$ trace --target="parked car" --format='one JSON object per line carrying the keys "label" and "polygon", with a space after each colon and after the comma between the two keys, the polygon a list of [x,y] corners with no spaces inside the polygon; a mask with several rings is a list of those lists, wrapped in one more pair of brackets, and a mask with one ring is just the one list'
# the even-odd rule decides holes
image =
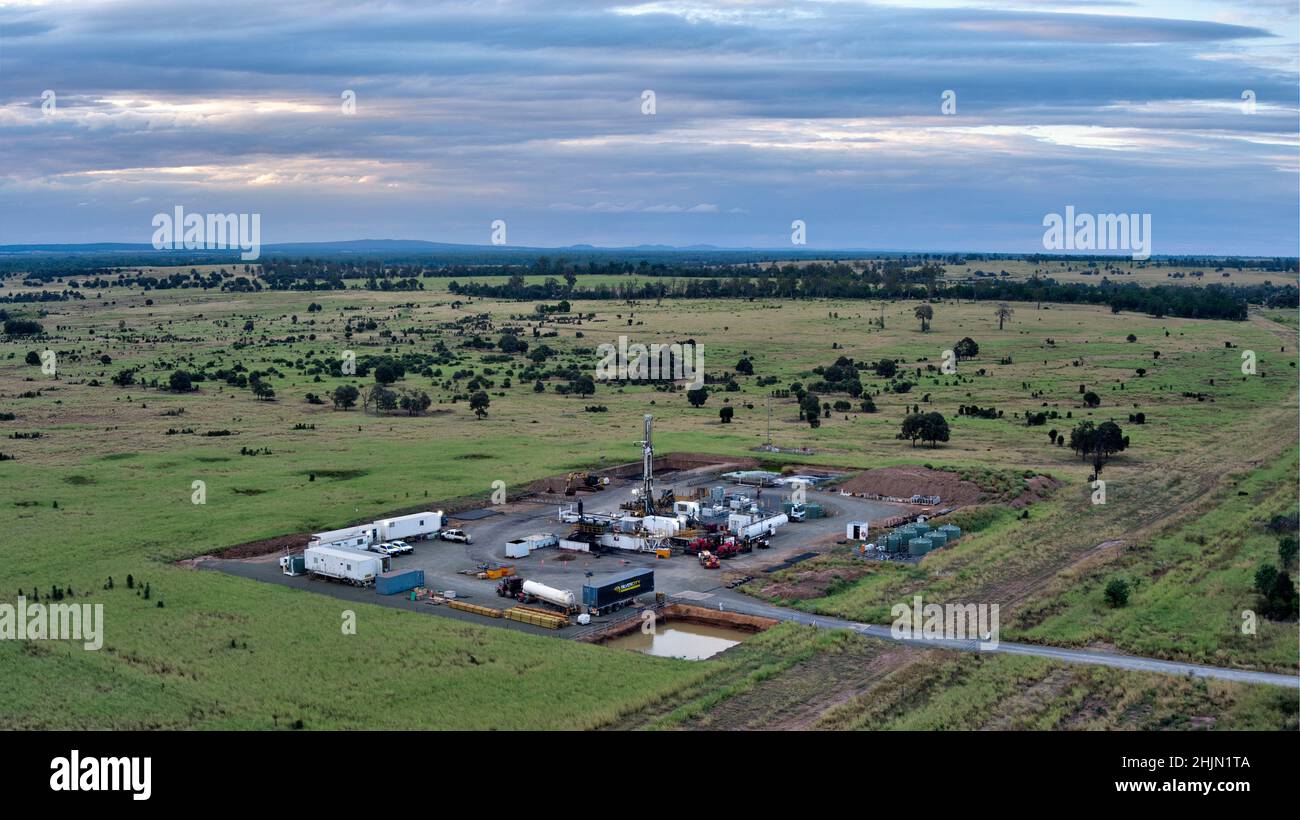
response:
{"label": "parked car", "polygon": [[388,543],[396,550],[398,554],[408,554],[413,553],[414,548],[406,542],[402,540],[395,540]]}
{"label": "parked car", "polygon": [[390,543],[385,542],[383,543],[374,544],[369,547],[369,551],[375,552],[383,555],[392,556],[399,554],[399,550]]}
{"label": "parked car", "polygon": [[473,543],[469,534],[460,529],[449,529],[441,532],[439,537],[445,541],[465,543]]}

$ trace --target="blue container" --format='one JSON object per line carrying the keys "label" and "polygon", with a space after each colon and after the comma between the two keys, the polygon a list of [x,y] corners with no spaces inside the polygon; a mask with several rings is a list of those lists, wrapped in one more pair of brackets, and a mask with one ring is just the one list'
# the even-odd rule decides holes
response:
{"label": "blue container", "polygon": [[398,594],[424,585],[424,571],[419,568],[383,573],[377,576],[375,582],[376,592],[381,595],[389,595]]}

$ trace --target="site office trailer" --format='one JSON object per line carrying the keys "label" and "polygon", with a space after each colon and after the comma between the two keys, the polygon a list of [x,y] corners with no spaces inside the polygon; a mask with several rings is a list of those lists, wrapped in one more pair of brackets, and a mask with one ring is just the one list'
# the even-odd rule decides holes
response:
{"label": "site office trailer", "polygon": [[378,531],[376,525],[362,525],[343,529],[312,534],[308,547],[315,548],[348,549],[364,550],[378,541]]}
{"label": "site office trailer", "polygon": [[441,512],[431,512],[427,511],[388,519],[382,519],[374,522],[373,528],[377,530],[377,536],[384,541],[401,540],[420,540],[433,537],[441,530],[443,523],[443,516]]}
{"label": "site office trailer", "polygon": [[584,606],[602,611],[623,604],[637,596],[654,592],[654,571],[649,569],[634,569],[608,577],[597,583],[583,585],[582,597]]}
{"label": "site office trailer", "polygon": [[364,586],[371,584],[379,574],[385,571],[385,563],[379,555],[329,547],[308,547],[304,553],[306,569],[309,573]]}

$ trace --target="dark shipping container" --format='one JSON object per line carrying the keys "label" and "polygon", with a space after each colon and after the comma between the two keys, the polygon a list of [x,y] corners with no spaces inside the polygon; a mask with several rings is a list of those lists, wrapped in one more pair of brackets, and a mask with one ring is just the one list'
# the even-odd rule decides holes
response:
{"label": "dark shipping container", "polygon": [[584,606],[602,609],[640,595],[654,592],[654,571],[649,569],[636,569],[610,576],[596,584],[583,584],[582,599]]}
{"label": "dark shipping container", "polygon": [[382,573],[375,578],[375,591],[381,595],[387,595],[398,594],[424,585],[424,571],[420,569],[410,569],[398,571]]}

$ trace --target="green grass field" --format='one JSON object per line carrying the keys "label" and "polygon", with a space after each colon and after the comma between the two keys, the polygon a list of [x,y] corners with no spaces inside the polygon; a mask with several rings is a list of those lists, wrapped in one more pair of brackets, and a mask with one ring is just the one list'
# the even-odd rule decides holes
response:
{"label": "green grass field", "polygon": [[[62,643],[1,643],[0,727],[93,727],[330,727],[590,727],[655,710],[689,687],[707,687],[723,662],[672,662],[362,605],[357,636],[341,635],[338,601],[171,564],[261,537],[335,526],[450,498],[488,496],[496,479],[515,487],[570,469],[636,460],[640,414],[654,412],[658,450],[750,455],[765,439],[769,400],[774,444],[814,448],[800,463],[867,467],[912,462],[1050,473],[1065,485],[1022,521],[1008,515],[915,568],[886,567],[805,608],[875,620],[903,595],[1007,597],[1015,638],[1076,645],[1108,643],[1130,651],[1273,669],[1295,669],[1294,626],[1264,624],[1251,642],[1234,638],[1254,565],[1271,547],[1253,528],[1256,519],[1293,506],[1297,417],[1295,319],[1272,313],[1241,323],[1159,319],[1084,307],[1022,305],[1001,332],[989,304],[937,303],[932,332],[920,333],[910,302],[885,304],[885,330],[870,326],[881,304],[842,301],[754,302],[574,303],[591,320],[546,328],[560,361],[590,373],[596,345],[626,334],[635,342],[700,341],[708,374],[732,370],[743,355],[753,359],[756,374],[692,409],[681,392],[600,386],[591,398],[537,392],[519,376],[524,360],[490,364],[438,324],[489,311],[496,327],[520,324],[533,305],[476,300],[455,308],[445,292],[217,293],[110,290],[97,299],[44,305],[48,342],[0,342],[0,410],[15,417],[1,422],[0,503],[0,602],[33,588],[70,587],[106,607],[106,649],[93,654]],[[364,379],[310,375],[311,360],[430,350],[439,338],[457,357],[438,378],[409,373],[397,386],[418,387],[434,398],[430,414],[381,416],[305,403],[305,396]],[[767,396],[843,355],[862,361],[898,357],[916,385],[908,393],[875,395],[878,413],[834,413],[815,431],[799,420],[794,400]],[[1133,444],[1107,466],[1108,504],[1089,504],[1088,467],[1046,437],[1085,418],[1119,421]],[[191,394],[108,383],[122,367],[139,366],[139,379],[165,382],[170,371],[228,368],[239,361],[249,370],[274,368],[275,401],[256,401],[248,390],[209,380]],[[934,450],[895,439],[906,406],[943,411],[952,427],[951,442]],[[477,420],[464,401],[450,401],[470,377],[442,386],[459,369],[494,379],[488,416]],[[1099,609],[1097,586],[1114,573],[1145,580],[1126,612]],[[927,370],[964,335],[978,340],[981,353],[951,377]],[[23,360],[48,346],[59,354],[57,380]],[[1132,548],[1114,560],[1087,552],[1107,538],[1128,539]],[[1001,408],[1002,420],[958,417],[957,404]],[[1072,415],[1035,428],[1012,416],[1044,410]],[[126,574],[150,582],[153,598],[146,602],[123,588]],[[1241,351],[1256,351],[1259,375],[1241,376]],[[374,319],[377,328],[345,335],[347,318]],[[1080,384],[1103,397],[1096,410],[1080,404]],[[737,409],[732,425],[718,423],[724,400]],[[196,480],[206,485],[206,504],[191,503]]]}

